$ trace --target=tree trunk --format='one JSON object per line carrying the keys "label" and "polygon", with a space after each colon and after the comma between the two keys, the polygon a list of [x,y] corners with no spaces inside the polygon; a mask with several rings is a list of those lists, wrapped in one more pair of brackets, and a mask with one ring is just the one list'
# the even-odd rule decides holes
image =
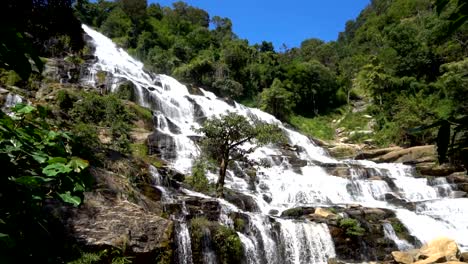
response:
{"label": "tree trunk", "polygon": [[218,181],[216,187],[216,194],[218,198],[223,198],[224,196],[223,190],[224,186],[225,179],[228,161],[228,159],[224,157],[223,157],[220,164],[219,175]]}

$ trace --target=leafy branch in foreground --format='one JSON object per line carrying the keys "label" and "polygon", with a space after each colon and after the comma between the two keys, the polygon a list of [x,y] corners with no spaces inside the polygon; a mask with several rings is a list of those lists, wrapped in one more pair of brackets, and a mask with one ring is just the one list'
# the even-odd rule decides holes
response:
{"label": "leafy branch in foreground", "polygon": [[217,197],[223,197],[223,190],[227,167],[231,161],[244,159],[246,155],[254,151],[256,147],[270,143],[280,143],[286,140],[280,128],[276,125],[258,121],[251,124],[245,117],[235,113],[230,112],[219,117],[213,117],[207,120],[200,129],[195,131],[204,135],[201,141],[202,152],[217,162],[219,166],[219,177],[216,187]]}
{"label": "leafy branch in foreground", "polygon": [[37,234],[38,230],[45,229],[46,222],[43,207],[48,199],[58,199],[77,207],[82,201],[82,193],[88,185],[88,179],[84,172],[89,165],[87,161],[72,155],[72,137],[67,133],[59,130],[46,121],[47,110],[42,107],[33,107],[29,105],[19,104],[12,109],[12,115],[10,116],[0,111],[0,162],[2,169],[0,180],[0,244],[10,245],[14,243],[20,245]]}

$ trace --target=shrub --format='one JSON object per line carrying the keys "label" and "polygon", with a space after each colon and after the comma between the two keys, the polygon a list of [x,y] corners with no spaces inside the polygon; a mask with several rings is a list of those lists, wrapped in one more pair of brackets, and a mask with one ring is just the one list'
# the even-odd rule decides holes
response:
{"label": "shrub", "polygon": [[207,167],[206,162],[202,160],[196,160],[192,168],[192,172],[191,177],[186,177],[186,182],[196,191],[201,192],[205,192],[209,190],[210,186],[210,184],[208,180],[205,175]]}
{"label": "shrub", "polygon": [[241,241],[237,233],[232,229],[228,227],[224,226],[220,226],[216,230],[213,239],[215,250],[219,258],[219,261],[223,264],[235,264],[241,262],[241,258],[243,254],[243,250]]}
{"label": "shrub", "polygon": [[339,226],[345,229],[346,230],[346,234],[352,236],[363,236],[365,231],[365,229],[361,227],[359,222],[355,219],[349,218],[344,218],[339,221]]}

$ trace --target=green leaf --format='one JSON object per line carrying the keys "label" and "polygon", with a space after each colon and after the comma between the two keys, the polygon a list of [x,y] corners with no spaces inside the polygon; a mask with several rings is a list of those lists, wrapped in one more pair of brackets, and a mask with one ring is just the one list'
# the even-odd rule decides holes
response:
{"label": "green leaf", "polygon": [[83,184],[79,183],[75,183],[73,191],[77,192],[81,192],[85,191],[85,186]]}
{"label": "green leaf", "polygon": [[62,157],[53,157],[55,158],[50,158],[48,161],[49,164],[60,163],[65,164],[67,163],[67,159]]}
{"label": "green leaf", "polygon": [[0,239],[3,239],[9,237],[9,235],[8,234],[0,233]]}
{"label": "green leaf", "polygon": [[20,114],[27,114],[32,112],[36,109],[32,106],[21,103],[19,104],[18,104],[11,110],[14,112]]}
{"label": "green leaf", "polygon": [[34,159],[35,160],[41,164],[46,162],[48,157],[49,156],[42,152],[35,152],[32,154],[31,155]]}
{"label": "green leaf", "polygon": [[69,203],[75,206],[76,207],[80,205],[81,203],[81,198],[76,196],[72,196],[69,191],[68,192],[61,194],[59,194],[60,198],[65,202]]}
{"label": "green leaf", "polygon": [[68,173],[72,171],[72,169],[67,165],[60,163],[54,163],[45,167],[42,171],[44,174],[50,177],[56,176],[58,174],[64,173]]}
{"label": "green leaf", "polygon": [[73,169],[73,171],[78,173],[89,166],[89,162],[80,158],[76,157],[72,157],[72,158],[68,164],[69,167]]}
{"label": "green leaf", "polygon": [[34,187],[40,186],[42,182],[44,182],[42,177],[32,176],[23,176],[18,178],[17,178],[13,181],[15,182],[23,185],[30,186],[36,186]]}

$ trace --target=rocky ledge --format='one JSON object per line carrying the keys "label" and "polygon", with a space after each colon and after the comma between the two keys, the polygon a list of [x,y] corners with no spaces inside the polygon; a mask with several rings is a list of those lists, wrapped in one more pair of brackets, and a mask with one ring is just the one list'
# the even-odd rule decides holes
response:
{"label": "rocky ledge", "polygon": [[329,229],[335,246],[337,257],[340,261],[391,261],[390,253],[398,249],[398,245],[385,233],[391,229],[400,240],[413,244],[417,244],[417,240],[409,234],[408,230],[404,227],[396,217],[393,211],[385,209],[373,208],[368,208],[357,205],[353,205],[345,207],[301,207],[289,209],[282,212],[281,216],[285,218],[289,218],[309,220],[318,223],[326,223]]}

